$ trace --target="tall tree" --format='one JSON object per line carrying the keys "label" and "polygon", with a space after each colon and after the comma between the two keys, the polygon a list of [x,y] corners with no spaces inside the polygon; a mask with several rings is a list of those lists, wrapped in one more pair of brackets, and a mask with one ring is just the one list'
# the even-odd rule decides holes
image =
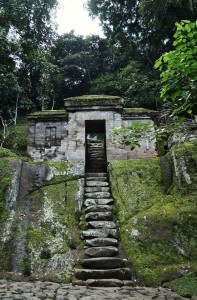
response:
{"label": "tall tree", "polygon": [[[21,92],[20,96],[23,98],[19,100],[19,105],[28,108],[33,107],[37,108],[40,107],[40,94],[43,89],[39,87],[42,83],[41,79],[44,71],[43,64],[46,63],[47,52],[51,44],[51,39],[53,36],[53,27],[51,23],[51,19],[52,13],[57,4],[57,0],[3,0],[1,5],[0,20],[0,24],[6,34],[5,38],[8,43],[11,39],[16,46],[14,51],[12,51],[8,57],[11,58],[15,66],[14,74],[17,74]],[[4,65],[7,73],[9,64]]]}
{"label": "tall tree", "polygon": [[108,45],[107,40],[95,35],[89,36],[85,38],[83,36],[75,35],[74,32],[70,32],[70,33],[59,36],[55,42],[52,51],[53,61],[57,66],[60,72],[59,82],[57,82],[56,89],[59,101],[64,97],[68,97],[90,92],[89,91],[89,87],[91,82],[97,77],[107,71],[112,71],[117,68],[116,64],[120,66],[120,61],[115,58],[115,54],[109,49]]}
{"label": "tall tree", "polygon": [[105,32],[108,37],[113,43],[117,44],[118,42],[126,47],[130,47],[130,51],[132,52],[132,58],[137,53],[153,66],[155,60],[165,51],[169,51],[172,45],[174,29],[174,24],[182,19],[187,19],[191,20],[197,17],[197,0],[163,0],[159,2],[155,0],[88,0],[88,8],[92,16],[98,16]]}

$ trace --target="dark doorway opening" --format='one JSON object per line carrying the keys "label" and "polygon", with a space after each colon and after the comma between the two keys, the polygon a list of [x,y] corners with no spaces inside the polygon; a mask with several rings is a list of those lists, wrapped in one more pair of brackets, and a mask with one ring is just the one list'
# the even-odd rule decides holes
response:
{"label": "dark doorway opening", "polygon": [[106,148],[106,133],[105,120],[89,120],[85,121],[85,126],[86,132],[85,130],[86,150],[86,163],[85,168],[86,172],[106,172],[107,170]]}

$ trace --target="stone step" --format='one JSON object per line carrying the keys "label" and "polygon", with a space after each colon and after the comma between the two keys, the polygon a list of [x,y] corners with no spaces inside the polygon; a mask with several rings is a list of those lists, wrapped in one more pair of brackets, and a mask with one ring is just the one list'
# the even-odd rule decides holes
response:
{"label": "stone step", "polygon": [[89,187],[108,187],[109,186],[108,182],[100,181],[88,181],[87,183],[86,181],[86,186]]}
{"label": "stone step", "polygon": [[103,182],[108,182],[108,178],[106,177],[89,177],[87,178],[86,179],[86,183],[90,181],[95,181],[98,182],[96,181]]}
{"label": "stone step", "polygon": [[95,279],[108,279],[112,278],[122,280],[130,280],[131,278],[131,270],[128,268],[117,268],[113,269],[107,269],[109,270],[103,269],[75,269],[75,274],[76,278],[80,280]]}
{"label": "stone step", "polygon": [[105,246],[116,246],[114,247],[118,246],[118,240],[113,238],[93,238],[95,239],[87,240],[85,241],[85,245],[92,247],[95,247],[100,246],[98,247]]}
{"label": "stone step", "polygon": [[[123,280],[124,286],[131,287],[136,287],[136,284],[135,280]],[[152,299],[153,299],[153,298],[152,297]]]}
{"label": "stone step", "polygon": [[115,222],[111,221],[92,221],[88,222],[88,227],[91,228],[99,229],[100,228],[112,228],[110,229],[116,228],[116,226]]}
{"label": "stone step", "polygon": [[110,196],[112,195],[108,192],[94,192],[90,193],[85,193],[85,197],[87,198],[98,199],[104,199],[112,197]]}
{"label": "stone step", "polygon": [[[87,281],[79,280],[76,279],[72,281],[72,285],[75,286],[75,285],[80,286],[87,286],[88,288],[88,284],[90,287],[91,285],[89,283],[93,282],[92,281],[91,279],[85,280]],[[101,288],[99,287],[116,288],[114,289],[121,287],[123,286],[121,286],[116,286],[117,282],[118,281],[113,281],[115,279],[111,278],[113,279],[108,279],[108,281],[110,280],[114,282],[116,282],[113,284],[115,284],[114,286],[110,286],[108,285],[107,287],[107,280],[105,280],[105,284],[103,285],[96,285],[95,284],[95,289],[96,287]],[[136,287],[136,283],[134,281],[128,280],[122,280],[123,285],[124,286],[127,287]],[[134,300],[138,300],[140,298],[134,298]],[[103,282],[104,278],[103,281],[101,278],[102,282]],[[94,285],[92,285],[93,288],[94,286]],[[123,298],[126,299],[128,298]],[[189,300],[188,297],[187,299]],[[97,297],[96,299],[98,299]],[[98,280],[97,281],[98,283]]]}
{"label": "stone step", "polygon": [[104,172],[96,173],[97,172],[93,173],[87,173],[85,174],[86,178],[89,177],[107,177],[108,174]]}
{"label": "stone step", "polygon": [[108,205],[113,203],[115,201],[111,198],[105,199],[104,198],[102,199],[95,199],[87,198],[84,203],[84,206],[89,207],[87,206],[100,205]]}
{"label": "stone step", "polygon": [[115,257],[95,257],[97,258],[92,258],[84,259],[82,262],[82,266],[89,269],[112,269],[124,267],[124,263],[122,259]]}
{"label": "stone step", "polygon": [[91,205],[93,206],[88,206],[85,210],[86,213],[91,212],[99,212],[112,211],[112,206],[110,205]]}
{"label": "stone step", "polygon": [[93,187],[86,187],[85,190],[86,193],[102,192],[109,192],[109,187],[102,187],[97,186]]}
{"label": "stone step", "polygon": [[89,279],[85,281],[85,286],[100,287],[122,287],[124,285],[123,281],[117,279],[113,279],[114,278],[110,279]]}
{"label": "stone step", "polygon": [[109,257],[116,256],[118,253],[118,248],[111,246],[107,246],[109,247],[91,247],[86,249],[85,252],[86,255],[92,257]]}
{"label": "stone step", "polygon": [[82,234],[85,239],[88,238],[116,238],[118,237],[118,233],[116,229],[89,229],[85,231],[82,231]]}
{"label": "stone step", "polygon": [[107,211],[109,212],[90,212],[85,215],[86,220],[89,221],[97,220],[102,221],[111,221],[113,220],[113,216],[111,211]]}

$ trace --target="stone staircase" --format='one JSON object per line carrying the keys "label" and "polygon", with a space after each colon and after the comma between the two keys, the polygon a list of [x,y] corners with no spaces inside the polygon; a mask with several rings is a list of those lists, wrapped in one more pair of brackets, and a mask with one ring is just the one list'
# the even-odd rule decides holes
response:
{"label": "stone staircase", "polygon": [[91,170],[91,172],[101,172],[106,169],[106,165],[105,152],[104,140],[92,140],[87,142],[87,167],[86,165],[87,170]]}
{"label": "stone staircase", "polygon": [[125,266],[124,258],[122,256],[118,239],[118,231],[116,222],[115,222],[112,210],[113,208],[113,200],[109,188],[107,173],[86,173],[85,201],[84,203],[86,216],[85,217],[88,224],[88,229],[82,232],[82,237],[85,241],[85,256],[82,262],[82,269],[75,269],[75,279],[72,284],[91,286],[120,287],[126,285],[133,286],[133,282],[131,280],[131,269]]}

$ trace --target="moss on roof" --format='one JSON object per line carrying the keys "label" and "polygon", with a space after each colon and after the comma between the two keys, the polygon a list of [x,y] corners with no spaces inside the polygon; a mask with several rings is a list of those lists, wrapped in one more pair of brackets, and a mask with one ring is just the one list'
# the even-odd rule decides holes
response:
{"label": "moss on roof", "polygon": [[50,119],[61,118],[65,118],[69,115],[68,114],[65,110],[46,110],[42,111],[38,111],[33,113],[29,115],[28,114],[28,119]]}
{"label": "moss on roof", "polygon": [[106,95],[100,94],[102,95],[85,95],[74,97],[66,98],[65,100],[91,100],[91,99],[94,100],[102,100],[107,99],[105,100],[116,99],[120,99],[122,98],[118,96]]}
{"label": "moss on roof", "polygon": [[28,116],[40,116],[55,115],[60,115],[64,114],[63,115],[67,114],[65,110],[45,110],[43,111],[38,111],[31,114]]}
{"label": "moss on roof", "polygon": [[159,113],[156,111],[144,108],[125,108],[124,107],[123,112],[127,114],[132,114],[130,115],[135,114],[147,114],[156,115]]}

